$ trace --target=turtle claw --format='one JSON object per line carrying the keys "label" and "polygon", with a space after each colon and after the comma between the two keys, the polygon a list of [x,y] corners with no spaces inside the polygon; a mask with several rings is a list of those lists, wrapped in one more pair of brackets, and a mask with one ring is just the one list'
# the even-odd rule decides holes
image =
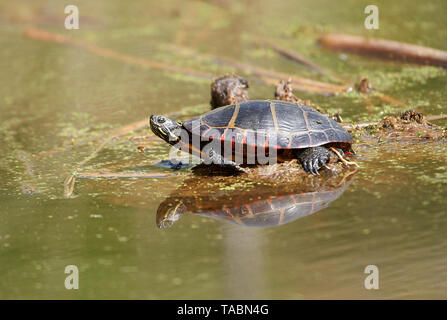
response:
{"label": "turtle claw", "polygon": [[325,167],[330,158],[330,154],[329,150],[323,147],[316,147],[314,148],[308,148],[304,150],[298,155],[298,159],[299,159],[302,165],[305,172],[315,175],[320,175],[318,171],[320,168]]}
{"label": "turtle claw", "polygon": [[327,157],[321,157],[318,159],[318,163],[320,168],[323,167],[327,168],[326,164],[329,160],[329,158]]}
{"label": "turtle claw", "polygon": [[308,166],[308,162],[303,162],[302,165],[305,172],[309,172]]}
{"label": "turtle claw", "polygon": [[302,165],[305,172],[309,173],[314,174],[313,171],[313,169],[311,160],[309,160],[304,162],[303,161]]}
{"label": "turtle claw", "polygon": [[303,168],[305,172],[310,173],[313,175],[319,175],[318,170],[319,168],[318,163],[318,159],[311,159],[303,163]]}
{"label": "turtle claw", "polygon": [[319,165],[320,160],[321,159],[317,158],[313,161],[312,165],[313,169],[313,174],[318,175],[319,175],[318,170],[320,169],[321,165]]}

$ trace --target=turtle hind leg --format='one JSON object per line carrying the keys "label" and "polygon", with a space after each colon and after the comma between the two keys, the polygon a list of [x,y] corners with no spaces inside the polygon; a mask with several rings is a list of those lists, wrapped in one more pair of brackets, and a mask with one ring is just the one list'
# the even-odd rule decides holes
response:
{"label": "turtle hind leg", "polygon": [[314,175],[319,175],[318,170],[322,167],[326,166],[330,159],[331,155],[331,151],[324,147],[310,147],[312,148],[307,148],[303,150],[299,150],[297,157],[301,164],[305,172],[310,173]]}

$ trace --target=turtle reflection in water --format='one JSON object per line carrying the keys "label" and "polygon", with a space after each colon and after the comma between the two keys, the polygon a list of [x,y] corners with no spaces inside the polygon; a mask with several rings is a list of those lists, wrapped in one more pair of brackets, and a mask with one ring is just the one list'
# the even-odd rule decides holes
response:
{"label": "turtle reflection in water", "polygon": [[[333,201],[340,197],[350,183],[355,172],[350,172],[342,176],[333,177],[318,187],[313,187],[307,183],[291,184],[290,182],[271,185],[258,185],[250,190],[241,190],[237,184],[233,184],[234,191],[227,190],[232,186],[227,184],[222,188],[223,179],[216,183],[207,183],[203,177],[195,177],[186,181],[183,187],[178,190],[171,196],[162,202],[158,208],[156,219],[158,228],[168,228],[186,213],[190,213],[220,220],[229,221],[241,225],[253,227],[270,227],[284,224],[314,213],[325,208]],[[217,188],[213,189],[214,184]]]}

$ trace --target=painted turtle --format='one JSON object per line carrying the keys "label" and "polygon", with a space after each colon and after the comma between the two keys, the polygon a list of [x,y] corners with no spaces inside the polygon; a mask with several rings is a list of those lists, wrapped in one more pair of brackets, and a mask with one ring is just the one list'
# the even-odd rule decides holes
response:
{"label": "painted turtle", "polygon": [[169,228],[186,213],[193,214],[250,227],[272,227],[288,223],[317,212],[325,208],[333,201],[340,197],[351,182],[354,175],[353,171],[348,174],[343,174],[328,181],[321,187],[315,187],[305,183],[281,183],[274,185],[262,185],[250,190],[241,190],[239,185],[231,191],[226,188],[223,193],[218,187],[222,188],[222,183],[227,187],[231,187],[233,182],[219,181],[213,184],[209,179],[193,178],[188,181],[160,204],[157,210],[156,223],[159,228]]}
{"label": "painted turtle", "polygon": [[222,107],[186,121],[179,123],[160,115],[151,115],[150,120],[151,130],[158,136],[170,144],[182,150],[200,157],[206,161],[222,165],[259,164],[266,164],[266,160],[259,155],[265,155],[270,163],[294,159],[299,159],[305,171],[314,174],[318,174],[318,170],[329,162],[331,158],[337,156],[346,164],[354,164],[343,159],[343,153],[353,153],[351,146],[353,142],[352,136],[337,123],[321,114],[312,108],[302,104],[276,100],[252,100]]}

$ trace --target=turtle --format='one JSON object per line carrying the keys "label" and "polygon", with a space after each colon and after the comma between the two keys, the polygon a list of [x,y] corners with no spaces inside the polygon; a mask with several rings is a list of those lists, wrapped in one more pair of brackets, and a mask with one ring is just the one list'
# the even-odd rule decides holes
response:
{"label": "turtle", "polygon": [[266,159],[259,155],[266,155],[269,164],[298,158],[305,172],[317,175],[320,168],[325,167],[328,162],[337,157],[347,165],[356,164],[343,159],[344,154],[355,154],[352,148],[353,140],[352,136],[333,120],[323,115],[314,109],[304,104],[277,100],[251,100],[222,107],[179,123],[161,115],[150,115],[150,127],[154,134],[179,149],[200,157],[207,164],[230,165],[239,167],[245,164],[266,164]]}
{"label": "turtle", "polygon": [[[337,176],[322,187],[316,187],[300,183],[280,183],[276,185],[261,185],[256,188],[241,191],[239,187],[231,191],[220,192],[207,181],[196,177],[187,181],[184,186],[175,191],[160,204],[157,210],[156,219],[157,226],[162,229],[169,228],[185,214],[192,214],[249,227],[273,227],[288,223],[315,213],[325,208],[333,201],[339,198],[351,183],[355,172],[351,172]],[[220,182],[216,185],[220,187],[223,183],[227,186],[231,186],[231,183]]]}

